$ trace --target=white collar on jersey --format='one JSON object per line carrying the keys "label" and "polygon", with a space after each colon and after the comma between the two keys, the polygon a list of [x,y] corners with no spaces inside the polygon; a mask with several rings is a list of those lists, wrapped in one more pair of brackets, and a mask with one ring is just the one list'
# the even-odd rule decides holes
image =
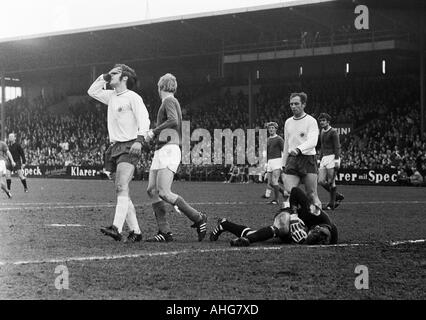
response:
{"label": "white collar on jersey", "polygon": [[116,93],[117,96],[121,95],[129,91],[128,89],[125,90],[119,93]]}

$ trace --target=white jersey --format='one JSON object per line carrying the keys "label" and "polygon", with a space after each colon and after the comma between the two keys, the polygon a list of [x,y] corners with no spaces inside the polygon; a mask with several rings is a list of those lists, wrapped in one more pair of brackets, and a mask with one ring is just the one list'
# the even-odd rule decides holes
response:
{"label": "white jersey", "polygon": [[102,75],[95,80],[95,81],[88,90],[88,94],[92,97],[108,106],[107,123],[110,142],[123,142],[136,139],[138,135],[145,135],[149,129],[150,125],[149,115],[142,99],[138,94],[130,90],[126,90],[118,94],[113,90],[103,90],[106,83]]}
{"label": "white jersey", "polygon": [[318,139],[319,134],[319,130],[318,125],[316,119],[306,113],[302,118],[295,119],[294,117],[288,118],[285,123],[284,130],[284,140],[283,163],[285,166],[289,154],[289,150],[292,149],[298,148],[303,155],[316,155],[316,147]]}

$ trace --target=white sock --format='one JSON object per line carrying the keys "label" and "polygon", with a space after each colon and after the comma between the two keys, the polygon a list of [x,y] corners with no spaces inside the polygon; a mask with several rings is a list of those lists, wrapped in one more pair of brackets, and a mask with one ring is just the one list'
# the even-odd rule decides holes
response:
{"label": "white sock", "polygon": [[269,189],[266,189],[265,193],[265,197],[270,197],[271,193],[272,190],[268,188]]}
{"label": "white sock", "polygon": [[117,201],[113,225],[117,227],[119,233],[121,233],[127,214],[129,205],[129,199],[131,199],[127,196],[117,196]]}
{"label": "white sock", "polygon": [[126,219],[126,223],[128,224],[130,231],[134,231],[134,233],[139,234],[141,234],[141,231],[139,227],[138,222],[136,215],[136,211],[134,206],[130,198],[129,199],[129,204]]}

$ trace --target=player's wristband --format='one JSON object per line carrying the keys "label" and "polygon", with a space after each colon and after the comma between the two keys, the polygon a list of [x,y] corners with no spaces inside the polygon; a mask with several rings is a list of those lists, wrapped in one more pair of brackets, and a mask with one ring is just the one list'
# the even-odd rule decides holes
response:
{"label": "player's wristband", "polygon": [[298,148],[294,149],[298,152],[298,155],[302,154],[301,150]]}

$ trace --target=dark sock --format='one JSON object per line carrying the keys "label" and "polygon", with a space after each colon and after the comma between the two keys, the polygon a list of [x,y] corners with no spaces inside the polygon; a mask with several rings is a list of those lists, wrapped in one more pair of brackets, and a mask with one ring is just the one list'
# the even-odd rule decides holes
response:
{"label": "dark sock", "polygon": [[6,179],[7,185],[7,189],[10,190],[11,184],[11,179]]}
{"label": "dark sock", "polygon": [[277,201],[278,201],[279,196],[280,192],[279,186],[277,185],[273,185],[274,195],[275,196],[274,200]]}
{"label": "dark sock", "polygon": [[160,202],[153,203],[152,206],[156,219],[159,230],[163,233],[167,233],[171,232],[171,230],[168,221],[167,223],[166,215],[167,211],[166,210],[166,203],[163,201],[158,201]]}
{"label": "dark sock", "polygon": [[336,198],[336,191],[337,193],[336,189],[338,188],[335,187],[331,187],[330,196],[330,203],[334,209],[334,207]]}
{"label": "dark sock", "polygon": [[321,186],[328,192],[332,191],[331,190],[330,186],[328,183]]}
{"label": "dark sock", "polygon": [[247,232],[251,230],[251,229],[246,226],[242,225],[239,225],[232,222],[225,220],[227,221],[225,221],[221,223],[222,227],[225,231],[231,232],[233,234],[238,237],[244,236]]}
{"label": "dark sock", "polygon": [[246,236],[246,238],[248,238],[251,243],[264,241],[270,239],[274,237],[274,233],[273,229],[269,226],[260,229]]}
{"label": "dark sock", "polygon": [[26,179],[22,179],[21,181],[25,189],[27,189],[27,184]]}
{"label": "dark sock", "polygon": [[280,184],[277,186],[279,187],[279,191],[283,196],[284,198],[285,196],[285,191],[284,187]]}
{"label": "dark sock", "polygon": [[201,219],[202,218],[200,212],[199,212],[190,206],[182,197],[178,196],[178,197],[174,205],[177,205],[178,209],[184,213],[191,221],[195,222],[199,222]]}

